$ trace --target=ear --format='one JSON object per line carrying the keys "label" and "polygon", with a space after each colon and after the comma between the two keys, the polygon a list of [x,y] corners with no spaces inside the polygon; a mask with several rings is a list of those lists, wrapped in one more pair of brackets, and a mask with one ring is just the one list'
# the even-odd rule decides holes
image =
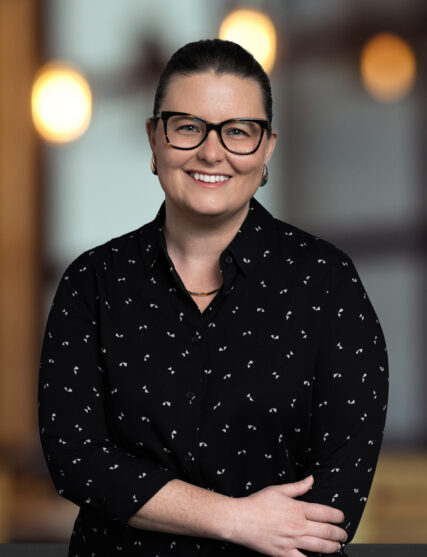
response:
{"label": "ear", "polygon": [[[155,137],[156,125],[151,118],[147,118],[146,123],[145,121],[145,126],[148,138],[150,145],[152,151],[154,151],[155,143]],[[158,126],[158,121],[157,124]]]}
{"label": "ear", "polygon": [[277,141],[278,135],[278,134],[277,130],[273,129],[271,133],[271,137],[267,139],[267,144],[265,156],[264,160],[264,164],[268,164],[267,163],[270,159],[272,155]]}

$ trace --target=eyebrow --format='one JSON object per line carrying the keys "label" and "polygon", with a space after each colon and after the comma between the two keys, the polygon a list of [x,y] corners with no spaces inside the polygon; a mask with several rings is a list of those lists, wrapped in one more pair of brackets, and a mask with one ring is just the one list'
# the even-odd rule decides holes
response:
{"label": "eyebrow", "polygon": [[[233,120],[241,120],[245,121],[252,120],[266,120],[267,122],[267,118],[262,117],[242,116],[235,116],[237,117],[226,118],[226,119],[219,122],[216,122],[217,124]],[[200,116],[192,113],[184,113],[180,114],[176,115],[179,116],[186,117],[186,116],[199,119],[205,121],[209,123],[215,123]],[[167,112],[174,112],[172,111],[164,111]],[[251,122],[247,122],[248,124]]]}

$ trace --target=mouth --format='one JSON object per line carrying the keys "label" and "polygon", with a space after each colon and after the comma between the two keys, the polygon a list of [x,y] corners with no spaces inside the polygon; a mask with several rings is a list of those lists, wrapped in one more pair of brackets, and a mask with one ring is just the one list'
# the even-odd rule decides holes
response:
{"label": "mouth", "polygon": [[196,181],[209,187],[213,187],[221,185],[230,180],[232,176],[220,173],[216,174],[210,174],[194,171],[186,171],[186,173]]}

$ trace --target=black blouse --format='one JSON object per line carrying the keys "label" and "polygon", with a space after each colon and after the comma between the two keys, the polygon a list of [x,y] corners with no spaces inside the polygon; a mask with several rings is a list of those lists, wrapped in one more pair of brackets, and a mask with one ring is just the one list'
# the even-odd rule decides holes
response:
{"label": "black blouse", "polygon": [[[331,243],[276,218],[252,196],[248,213],[237,234],[218,258],[224,281],[220,291],[202,313],[186,290],[169,256],[161,227],[165,217],[165,201],[153,221],[84,252],[74,259],[62,274],[48,317],[42,346],[38,393],[38,407],[40,438],[47,465],[57,492],[80,507],[70,540],[69,557],[104,557],[108,555],[204,557],[261,555],[243,546],[215,539],[144,530],[129,526],[126,521],[167,482],[175,478],[233,497],[245,497],[270,485],[294,482],[313,473],[314,487],[296,500],[321,503],[344,511],[348,545],[354,536],[368,498],[382,442],[388,402],[388,359],[384,336],[376,314],[350,257]],[[302,550],[305,555],[326,555]]]}

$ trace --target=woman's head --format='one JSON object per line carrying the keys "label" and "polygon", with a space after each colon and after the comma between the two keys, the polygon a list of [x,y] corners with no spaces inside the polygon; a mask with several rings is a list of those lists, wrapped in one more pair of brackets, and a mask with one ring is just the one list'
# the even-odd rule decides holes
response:
{"label": "woman's head", "polygon": [[212,71],[218,74],[230,74],[256,81],[261,90],[265,115],[271,126],[272,119],[272,98],[270,82],[268,77],[262,67],[250,53],[236,43],[219,39],[207,39],[189,43],[179,49],[174,53],[161,73],[155,95],[153,113],[155,117],[160,111],[170,82],[176,75],[188,75]]}
{"label": "woman's head", "polygon": [[[271,115],[271,96],[268,78],[253,57],[239,46],[227,41],[209,40],[184,46],[172,56],[161,76],[157,90],[155,104],[155,116],[147,119],[146,127],[160,183],[166,195],[166,204],[194,218],[206,220],[207,215],[222,217],[246,211],[250,199],[260,185],[264,169],[274,149],[278,133],[269,126]],[[208,219],[214,225],[216,220]],[[200,45],[199,53],[195,45]]]}

